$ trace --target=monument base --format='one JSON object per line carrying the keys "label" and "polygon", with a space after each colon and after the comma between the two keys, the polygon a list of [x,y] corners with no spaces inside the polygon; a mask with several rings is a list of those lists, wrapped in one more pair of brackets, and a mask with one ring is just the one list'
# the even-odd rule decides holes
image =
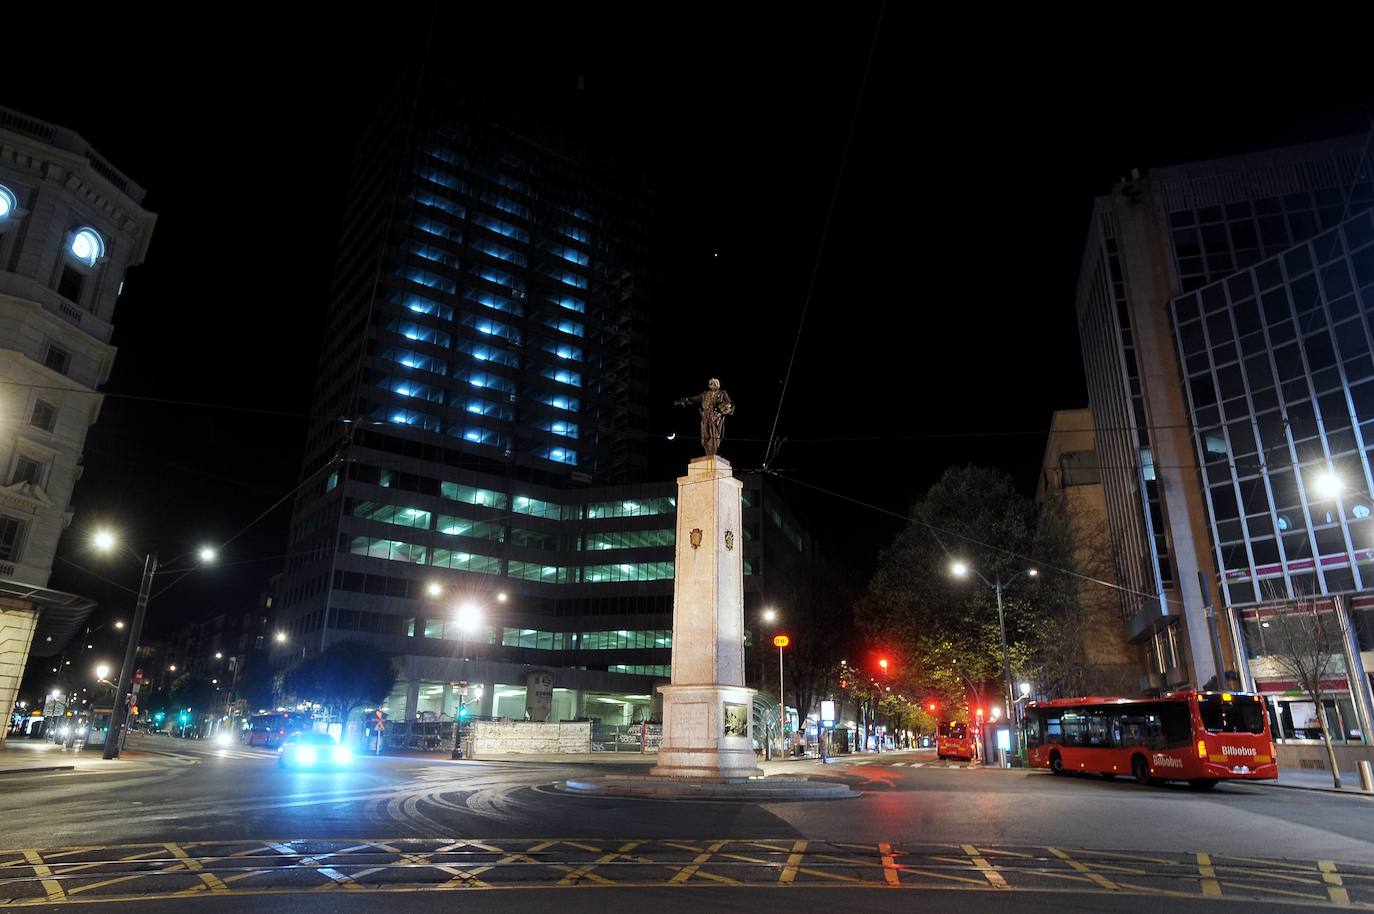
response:
{"label": "monument base", "polygon": [[762,776],[753,747],[751,736],[753,689],[719,684],[699,685],[661,685],[657,687],[663,698],[664,736],[658,754],[658,763],[649,773],[657,777],[681,779],[744,779]]}

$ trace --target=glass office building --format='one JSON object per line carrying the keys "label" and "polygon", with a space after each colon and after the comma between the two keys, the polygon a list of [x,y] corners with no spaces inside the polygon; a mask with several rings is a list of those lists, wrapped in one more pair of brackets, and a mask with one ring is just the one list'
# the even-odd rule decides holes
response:
{"label": "glass office building", "polygon": [[[645,453],[652,279],[648,264],[652,189],[605,154],[536,123],[521,123],[433,87],[388,105],[363,142],[345,221],[307,451],[291,529],[291,556],[280,585],[279,616],[288,636],[279,661],[346,639],[369,639],[398,658],[401,680],[386,706],[395,720],[451,716],[464,680],[477,714],[523,718],[532,677],[552,676],[552,719],[588,717],[621,724],[654,716],[654,683],[669,676],[677,489],[673,481],[647,482]],[[768,551],[781,549],[780,568],[807,552],[800,527],[757,478],[748,482],[745,540],[747,606],[758,600]]]}
{"label": "glass office building", "polygon": [[[1315,708],[1273,658],[1286,649],[1271,624],[1274,612],[1312,606],[1323,617],[1336,653],[1329,675],[1328,723],[1342,741],[1360,738],[1359,682],[1374,661],[1374,483],[1368,449],[1374,446],[1374,240],[1374,191],[1367,182],[1355,181],[1347,209],[1357,213],[1336,223],[1326,212],[1301,215],[1303,230],[1322,225],[1312,237],[1174,299],[1170,304],[1198,461],[1201,465],[1209,528],[1227,606],[1237,612],[1248,683],[1271,695],[1280,737],[1307,738],[1319,734]],[[1302,196],[1255,200],[1255,218],[1262,225],[1302,212]],[[1355,649],[1340,650],[1348,634],[1354,636]]]}
{"label": "glass office building", "polygon": [[[1245,384],[1245,360],[1255,358],[1264,306],[1256,285],[1239,323],[1225,304],[1229,330],[1209,305],[1250,283],[1264,263],[1267,279],[1286,253],[1323,238],[1374,203],[1363,137],[1354,137],[1163,168],[1123,180],[1095,203],[1081,269],[1076,306],[1086,374],[1124,624],[1142,654],[1141,692],[1154,692],[1183,687],[1226,687],[1249,673],[1236,659],[1239,636],[1227,622],[1227,608],[1260,601],[1260,584],[1220,574],[1245,546],[1244,518],[1263,516],[1252,487],[1243,489],[1240,481],[1257,477],[1258,442],[1235,451],[1229,437],[1248,422],[1258,423],[1252,439],[1272,447],[1274,416],[1285,415],[1292,462],[1311,460],[1326,444],[1304,422],[1318,407],[1286,413],[1285,386],[1296,381],[1271,365],[1274,379],[1256,404]],[[1252,529],[1260,545],[1248,560],[1279,564],[1283,535],[1276,512]],[[1228,497],[1216,473],[1238,473]],[[1299,503],[1307,503],[1296,474],[1290,473]],[[1355,574],[1347,582],[1334,567],[1330,584],[1354,584]],[[1291,319],[1293,339],[1310,334]],[[1332,392],[1311,387],[1310,401]],[[1311,555],[1321,556],[1323,545],[1311,540]],[[1220,622],[1209,619],[1209,607],[1218,610]],[[1279,348],[1289,339],[1265,340]]]}

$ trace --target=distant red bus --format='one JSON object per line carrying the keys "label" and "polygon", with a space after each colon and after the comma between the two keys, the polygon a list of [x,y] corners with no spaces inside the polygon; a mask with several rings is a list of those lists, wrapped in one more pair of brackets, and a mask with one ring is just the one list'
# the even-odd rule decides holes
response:
{"label": "distant red bus", "polygon": [[250,746],[262,746],[268,748],[277,748],[289,735],[302,730],[309,730],[313,728],[314,720],[313,714],[298,712],[275,712],[255,715],[250,718],[248,727],[243,730],[240,740]]}
{"label": "distant red bus", "polygon": [[1167,694],[1157,699],[1087,698],[1032,702],[1026,707],[1024,734],[1030,766],[1050,769],[1053,773],[1086,772],[1108,776],[1131,775],[1140,783],[1176,780],[1188,782],[1193,789],[1210,790],[1221,779],[1277,779],[1278,769],[1266,711],[1261,696],[1249,693],[1187,691]]}
{"label": "distant red bus", "polygon": [[959,758],[971,761],[979,756],[977,728],[965,722],[951,721],[941,721],[938,726],[937,741],[937,759]]}

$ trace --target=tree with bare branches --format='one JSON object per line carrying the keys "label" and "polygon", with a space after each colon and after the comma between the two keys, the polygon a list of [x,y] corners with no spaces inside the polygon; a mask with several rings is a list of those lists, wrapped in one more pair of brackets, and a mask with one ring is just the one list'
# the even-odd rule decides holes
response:
{"label": "tree with bare branches", "polygon": [[1284,675],[1293,679],[1297,689],[1304,693],[1315,706],[1335,788],[1342,789],[1341,777],[1324,711],[1322,696],[1322,683],[1338,670],[1340,645],[1337,634],[1332,632],[1327,618],[1320,612],[1316,600],[1299,600],[1292,605],[1280,607],[1269,620],[1269,630],[1265,638],[1265,648],[1274,667]]}

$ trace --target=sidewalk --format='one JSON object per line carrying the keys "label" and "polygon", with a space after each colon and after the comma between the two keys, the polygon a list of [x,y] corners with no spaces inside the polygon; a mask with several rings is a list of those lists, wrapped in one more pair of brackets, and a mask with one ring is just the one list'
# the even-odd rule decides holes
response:
{"label": "sidewalk", "polygon": [[1268,786],[1321,791],[1342,794],[1352,794],[1358,796],[1369,797],[1374,795],[1361,789],[1361,783],[1357,770],[1341,770],[1342,790],[1335,790],[1330,772],[1325,770],[1280,768],[1280,773],[1277,781],[1266,781],[1254,782]]}
{"label": "sidewalk", "polygon": [[0,749],[0,776],[8,775],[70,770],[90,771],[109,770],[129,770],[129,761],[151,762],[156,754],[133,749],[124,750],[120,759],[107,761],[102,758],[102,746],[79,750],[65,749],[62,745],[39,740],[9,738]]}

